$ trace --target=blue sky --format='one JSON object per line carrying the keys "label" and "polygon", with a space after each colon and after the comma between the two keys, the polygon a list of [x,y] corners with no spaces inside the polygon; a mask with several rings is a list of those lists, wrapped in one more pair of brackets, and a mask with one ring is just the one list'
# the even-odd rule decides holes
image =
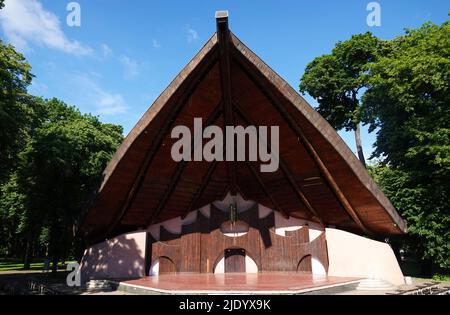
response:
{"label": "blue sky", "polygon": [[[31,64],[36,77],[30,89],[30,93],[48,98],[57,97],[85,112],[99,115],[102,121],[122,124],[126,135],[155,99],[215,31],[214,14],[216,10],[230,10],[230,27],[237,36],[296,89],[306,65],[317,56],[328,53],[338,40],[347,40],[352,34],[370,31],[384,39],[390,39],[403,33],[403,29],[417,27],[428,20],[439,24],[447,19],[450,11],[450,2],[442,0],[377,1],[381,6],[381,27],[369,27],[366,22],[368,0],[326,1],[201,0],[183,1],[136,0],[130,1],[106,0],[77,0],[81,8],[81,27],[69,27],[66,22],[68,0],[6,0],[6,6],[0,13],[0,32],[2,40],[13,43],[24,54]],[[364,128],[362,137],[366,156],[370,155],[375,137]],[[339,132],[351,149],[355,151],[353,133]],[[311,105],[317,105],[314,100],[306,96]]]}

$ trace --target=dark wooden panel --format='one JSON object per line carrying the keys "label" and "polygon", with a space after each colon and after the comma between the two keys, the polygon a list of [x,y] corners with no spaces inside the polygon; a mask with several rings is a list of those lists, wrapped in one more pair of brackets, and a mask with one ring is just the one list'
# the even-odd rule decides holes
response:
{"label": "dark wooden panel", "polygon": [[240,248],[233,248],[231,249],[226,249],[224,255],[225,261],[225,265],[224,269],[225,273],[233,273],[246,272],[245,259],[246,254],[244,249]]}
{"label": "dark wooden panel", "polygon": [[311,255],[305,255],[300,261],[297,266],[297,272],[312,272],[312,259]]}
{"label": "dark wooden panel", "polygon": [[162,274],[172,273],[176,273],[176,267],[173,261],[166,257],[159,257],[159,273]]}
{"label": "dark wooden panel", "polygon": [[[328,270],[328,262],[325,236],[324,232],[312,242],[309,242],[309,230],[306,226],[294,231],[288,231],[285,236],[275,235],[275,216],[274,211],[262,219],[258,218],[258,206],[256,205],[244,212],[238,213],[238,220],[248,224],[249,228],[247,234],[237,237],[230,237],[223,234],[220,230],[221,223],[228,221],[228,214],[211,205],[210,218],[205,217],[201,212],[197,211],[197,220],[191,224],[182,226],[181,235],[172,234],[161,226],[160,231],[160,240],[148,245],[152,247],[152,261],[161,257],[168,257],[175,265],[179,272],[191,272],[212,273],[217,264],[226,254],[227,250],[234,249],[244,250],[245,254],[254,260],[260,271],[297,271],[300,263],[305,256],[310,255],[322,263],[325,269]],[[301,271],[311,271],[310,265],[305,260],[300,266]],[[228,263],[237,265],[240,258],[235,257]],[[238,265],[230,268],[243,271]]]}

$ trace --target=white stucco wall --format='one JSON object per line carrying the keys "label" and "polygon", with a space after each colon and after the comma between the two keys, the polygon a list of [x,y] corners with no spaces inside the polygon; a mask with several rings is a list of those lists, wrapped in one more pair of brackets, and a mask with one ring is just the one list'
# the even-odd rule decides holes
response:
{"label": "white stucco wall", "polygon": [[214,270],[214,273],[221,274],[225,273],[224,268],[225,270],[225,259],[223,256],[220,261],[217,264]]}
{"label": "white stucco wall", "polygon": [[329,261],[329,265],[328,276],[358,277],[380,279],[387,281],[395,285],[404,285],[404,277],[394,254],[391,248],[388,244],[376,241],[347,232],[335,229],[326,228],[326,233]]}
{"label": "white stucco wall", "polygon": [[150,268],[149,275],[151,276],[155,276],[159,274],[159,259],[156,259],[153,263]]}
{"label": "white stucco wall", "polygon": [[132,278],[145,276],[145,256],[146,234],[145,230],[133,233],[123,234],[114,238],[95,245],[85,250],[84,256],[81,261],[79,272],[81,273],[81,278],[83,282],[93,279],[124,278]]}
{"label": "white stucco wall", "polygon": [[222,200],[213,202],[214,206],[223,211],[228,211],[230,204],[235,203],[236,203],[238,213],[247,211],[248,210],[257,203],[255,202],[250,200],[246,200],[239,194],[237,194],[234,198],[229,192],[226,197]]}
{"label": "white stucco wall", "polygon": [[155,240],[160,241],[160,226],[162,226],[168,231],[174,234],[181,234],[182,228],[183,225],[187,225],[191,224],[197,220],[198,213],[199,211],[208,218],[209,216],[209,211],[210,207],[209,205],[196,210],[191,212],[182,220],[180,216],[157,224],[150,225],[147,230],[152,236]]}
{"label": "white stucco wall", "polygon": [[253,259],[251,257],[247,256],[245,258],[246,268],[246,272],[249,273],[258,273],[258,269],[257,265]]}
{"label": "white stucco wall", "polygon": [[323,275],[323,276],[327,275],[325,268],[322,263],[313,256],[311,260],[312,272],[312,274],[317,275]]}

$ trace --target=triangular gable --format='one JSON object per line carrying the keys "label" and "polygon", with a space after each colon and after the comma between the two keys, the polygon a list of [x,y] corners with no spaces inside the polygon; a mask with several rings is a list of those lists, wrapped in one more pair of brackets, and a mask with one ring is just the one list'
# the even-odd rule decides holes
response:
{"label": "triangular gable", "polygon": [[[184,216],[190,211],[224,197],[231,190],[285,214],[356,232],[386,234],[406,232],[406,226],[392,205],[376,185],[366,170],[333,128],[288,84],[228,30],[227,19],[218,22],[218,32],[211,37],[199,52],[161,94],[128,135],[104,171],[102,182],[81,228],[90,238],[97,239],[140,228],[144,228],[150,224],[178,216]],[[173,141],[170,137],[170,131],[177,124],[190,124],[194,117],[202,117],[206,124],[228,125],[231,118],[234,125],[265,124],[272,121],[281,126],[280,170],[273,174],[259,174],[255,163],[199,162],[174,163],[168,154]],[[219,22],[226,22],[223,27]]]}

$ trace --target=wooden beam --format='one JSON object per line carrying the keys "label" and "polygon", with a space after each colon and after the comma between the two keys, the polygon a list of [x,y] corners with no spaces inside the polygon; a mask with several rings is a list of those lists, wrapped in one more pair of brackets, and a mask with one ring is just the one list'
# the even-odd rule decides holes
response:
{"label": "wooden beam", "polygon": [[271,201],[277,211],[282,214],[284,218],[288,219],[289,215],[285,210],[280,207],[268,190],[257,171],[249,161],[246,161],[245,163],[252,173],[255,178],[258,182],[261,188],[266,195]]}
{"label": "wooden beam", "polygon": [[[149,219],[146,223],[146,226],[150,225],[160,214],[165,207],[172,194],[176,188],[183,172],[188,163],[188,161],[183,160],[178,163],[175,171],[171,178],[168,188],[165,192],[156,209],[152,214]],[[213,111],[205,122],[205,128],[215,123],[220,116],[222,112],[222,105],[220,102],[219,105],[215,107],[214,111]],[[203,137],[197,137],[197,135],[191,134],[191,156],[193,156],[196,147],[203,141]]]}
{"label": "wooden beam", "polygon": [[198,71],[191,73],[185,81],[187,86],[183,86],[184,93],[175,103],[167,121],[159,131],[146,154],[144,160],[139,169],[136,175],[132,185],[127,194],[127,196],[118,212],[114,217],[105,234],[105,237],[109,237],[121,221],[127,210],[132,203],[137,193],[138,189],[141,185],[152,161],[165,136],[171,128],[177,116],[181,111],[182,107],[202,80],[212,67],[217,59],[216,58],[216,49],[212,49],[205,57],[201,64],[199,66]]}
{"label": "wooden beam", "polygon": [[[231,89],[230,50],[231,41],[228,24],[228,11],[218,11],[216,14],[216,19],[218,40],[219,52],[219,59],[221,83],[221,87],[224,110],[224,131],[226,130],[226,126],[234,126],[234,121],[232,104]],[[231,194],[235,196],[238,191],[236,177],[236,169],[234,161],[228,161],[225,159],[227,170],[228,181]],[[224,150],[224,154],[226,154],[226,134],[225,132]],[[233,152],[234,156],[235,152]]]}
{"label": "wooden beam", "polygon": [[[313,216],[317,218],[322,225],[325,226],[323,221],[306,196],[302,190],[297,184],[293,175],[291,171],[283,159],[280,154],[279,159],[279,164],[282,171],[292,188],[295,192],[300,201],[308,210]],[[257,126],[257,125],[237,102],[234,102],[234,107],[239,115],[247,125]],[[267,143],[268,151],[271,151],[271,146],[269,138]]]}
{"label": "wooden beam", "polygon": [[188,214],[193,210],[208,184],[213,174],[219,163],[219,161],[215,160],[211,162],[207,172],[195,194],[191,200],[188,207],[182,215],[180,218],[185,219]]}
{"label": "wooden beam", "polygon": [[365,227],[345,195],[340,189],[336,182],[316,151],[303,132],[301,128],[297,123],[295,119],[291,116],[271,90],[270,86],[266,84],[264,75],[258,70],[255,71],[252,64],[233,46],[232,51],[233,56],[242,69],[249,77],[277,110],[283,119],[288,122],[291,129],[299,139],[318,168],[321,174],[328,184],[330,188],[347,213],[360,228],[365,232],[369,234],[374,234]]}

